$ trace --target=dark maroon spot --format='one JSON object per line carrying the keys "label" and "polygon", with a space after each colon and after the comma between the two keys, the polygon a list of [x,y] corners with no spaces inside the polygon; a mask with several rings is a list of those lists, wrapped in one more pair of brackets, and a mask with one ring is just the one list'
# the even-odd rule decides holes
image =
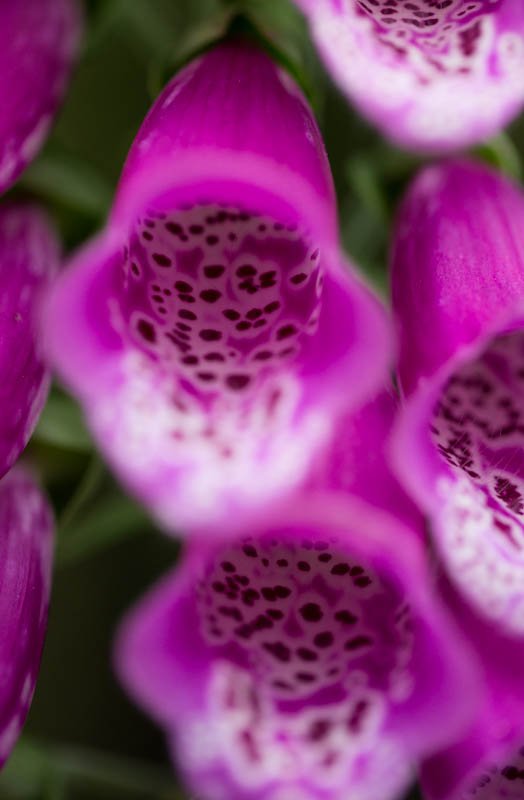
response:
{"label": "dark maroon spot", "polygon": [[240,315],[238,312],[232,309],[228,309],[223,312],[223,315],[228,319],[232,321],[239,319]]}
{"label": "dark maroon spot", "polygon": [[249,544],[245,544],[243,548],[243,551],[245,555],[251,558],[255,558],[258,557],[258,553],[255,547]]}
{"label": "dark maroon spot", "polygon": [[331,554],[327,553],[323,553],[318,556],[318,560],[321,562],[326,563],[330,561],[332,557]]}
{"label": "dark maroon spot", "polygon": [[194,224],[189,226],[189,229],[190,233],[195,234],[200,234],[202,233],[204,229],[202,225]]}
{"label": "dark maroon spot", "polygon": [[313,651],[307,648],[302,647],[297,649],[297,653],[300,658],[305,661],[309,662],[318,660],[317,654]]}
{"label": "dark maroon spot", "polygon": [[303,672],[298,672],[295,676],[298,681],[305,683],[309,683],[314,682],[315,678],[314,674]]}
{"label": "dark maroon spot", "polygon": [[287,587],[279,585],[278,585],[274,587],[274,589],[275,593],[278,598],[283,599],[287,598],[291,594],[291,590]]}
{"label": "dark maroon spot", "polygon": [[262,630],[269,629],[273,627],[273,622],[264,615],[259,615],[256,619],[252,624],[253,630]]}
{"label": "dark maroon spot", "polygon": [[234,573],[236,571],[235,567],[231,562],[225,561],[221,563],[222,569],[226,572],[230,573]]}
{"label": "dark maroon spot", "polygon": [[317,622],[321,620],[323,616],[322,610],[318,604],[310,602],[306,604],[300,608],[300,612],[304,620],[310,622]]}
{"label": "dark maroon spot", "polygon": [[165,254],[154,253],[152,257],[157,264],[162,267],[169,267],[172,263],[171,259],[164,255]]}
{"label": "dark maroon spot", "polygon": [[339,563],[332,567],[331,572],[332,575],[336,575],[340,576],[344,575],[348,573],[350,569],[348,563]]}
{"label": "dark maroon spot", "polygon": [[215,381],[217,376],[213,373],[205,372],[200,372],[198,373],[197,374],[197,378],[205,382],[211,382]]}
{"label": "dark maroon spot", "polygon": [[137,329],[141,336],[147,341],[154,343],[156,340],[156,331],[153,325],[149,322],[145,320],[141,319],[137,324]]}
{"label": "dark maroon spot", "polygon": [[277,688],[285,690],[292,690],[293,687],[289,684],[284,681],[280,680],[273,680],[272,685],[276,688]]}
{"label": "dark maroon spot", "polygon": [[353,577],[354,576],[362,575],[364,571],[363,567],[357,566],[353,566],[350,571],[350,575]]}
{"label": "dark maroon spot", "polygon": [[165,226],[167,230],[175,235],[179,235],[183,233],[183,229],[181,225],[172,222],[168,222]]}
{"label": "dark maroon spot", "polygon": [[291,282],[294,284],[299,284],[306,280],[307,276],[305,273],[300,273],[296,275],[295,275],[291,278]]}
{"label": "dark maroon spot", "polygon": [[153,239],[153,237],[151,233],[147,231],[143,232],[143,238],[147,241],[152,241]]}
{"label": "dark maroon spot", "polygon": [[242,331],[247,330],[251,328],[251,323],[250,323],[246,321],[241,321],[236,325],[236,329],[240,331]]}
{"label": "dark maroon spot", "polygon": [[219,237],[214,235],[208,235],[206,238],[206,243],[209,245],[214,245],[218,243],[219,239]]}
{"label": "dark maroon spot", "polygon": [[209,362],[224,362],[225,360],[224,356],[220,353],[216,352],[211,352],[204,355],[204,359]]}
{"label": "dark maroon spot", "polygon": [[297,332],[297,330],[295,326],[291,324],[288,324],[279,329],[277,333],[277,339],[280,340],[287,338]]}
{"label": "dark maroon spot", "polygon": [[212,329],[204,329],[199,332],[200,338],[205,341],[216,341],[222,339],[222,332]]}
{"label": "dark maroon spot", "polygon": [[216,302],[221,296],[221,292],[212,289],[209,289],[201,291],[200,296],[205,302],[212,303]]}
{"label": "dark maroon spot", "polygon": [[250,380],[250,376],[246,375],[238,374],[234,374],[226,377],[226,383],[228,387],[234,390],[241,390],[245,388],[249,384]]}
{"label": "dark maroon spot", "polygon": [[277,598],[275,591],[270,587],[264,587],[260,590],[262,595],[267,601],[272,602],[276,602]]}
{"label": "dark maroon spot", "polygon": [[277,301],[273,301],[264,306],[264,311],[267,313],[271,313],[276,310],[280,307],[280,303]]}
{"label": "dark maroon spot", "polygon": [[261,319],[257,321],[253,324],[253,326],[254,328],[258,328],[267,324],[265,319]]}
{"label": "dark maroon spot", "polygon": [[218,581],[215,581],[212,585],[213,590],[218,593],[223,593],[225,590],[225,586],[222,582]]}
{"label": "dark maroon spot", "polygon": [[193,290],[192,286],[186,282],[181,280],[177,280],[174,285],[174,286],[177,290],[178,291],[184,293],[184,294],[191,293]]}
{"label": "dark maroon spot", "polygon": [[277,560],[277,565],[280,567],[287,567],[289,563],[287,559],[282,558]]}
{"label": "dark maroon spot", "polygon": [[352,625],[357,621],[357,617],[350,612],[346,610],[342,610],[335,613],[335,619],[345,625]]}
{"label": "dark maroon spot", "polygon": [[259,318],[262,314],[261,310],[257,308],[253,308],[248,312],[246,314],[246,318],[250,320],[255,320]]}
{"label": "dark maroon spot", "polygon": [[313,722],[310,727],[308,733],[308,738],[312,741],[319,741],[323,739],[328,734],[332,727],[332,722],[329,720],[320,719]]}
{"label": "dark maroon spot", "polygon": [[283,614],[280,610],[274,609],[267,609],[265,613],[275,620],[279,620],[282,619],[284,615]]}
{"label": "dark maroon spot", "polygon": [[290,649],[280,642],[273,643],[264,643],[263,648],[278,660],[282,662],[289,662],[291,655]]}
{"label": "dark maroon spot", "polygon": [[176,322],[176,326],[179,330],[186,331],[191,331],[191,326],[187,325],[188,324],[178,322],[177,324]]}
{"label": "dark maroon spot", "polygon": [[262,273],[261,273],[259,277],[261,281],[266,282],[274,279],[276,275],[276,271],[272,270],[273,271],[269,271]]}
{"label": "dark maroon spot", "polygon": [[320,648],[324,648],[328,647],[332,645],[334,640],[332,632],[326,631],[321,633],[320,633],[315,636],[314,641],[315,646]]}
{"label": "dark maroon spot", "polygon": [[219,278],[224,272],[225,268],[221,265],[210,265],[205,267],[204,268],[204,272],[205,276],[211,279]]}
{"label": "dark maroon spot", "polygon": [[251,607],[258,600],[260,596],[258,592],[251,588],[249,588],[242,592],[242,600],[244,604]]}
{"label": "dark maroon spot", "polygon": [[267,567],[269,564],[269,560],[266,558],[262,558],[262,564]]}
{"label": "dark maroon spot", "polygon": [[187,356],[182,359],[182,363],[186,365],[195,365],[199,363],[199,358],[193,355],[188,355],[190,356]]}
{"label": "dark maroon spot", "polygon": [[191,304],[195,302],[195,298],[191,295],[179,294],[179,299],[183,302]]}
{"label": "dark maroon spot", "polygon": [[183,309],[178,311],[178,315],[180,318],[194,321],[197,319],[197,315],[195,313],[185,309]]}
{"label": "dark maroon spot", "polygon": [[133,274],[138,275],[136,276],[140,275],[140,271],[136,263],[132,263],[131,268]]}
{"label": "dark maroon spot", "polygon": [[509,765],[501,769],[501,775],[503,775],[506,779],[511,781],[516,780],[519,776],[519,770],[515,766]]}
{"label": "dark maroon spot", "polygon": [[259,351],[254,357],[255,360],[266,360],[270,359],[273,355],[271,351]]}
{"label": "dark maroon spot", "polygon": [[303,561],[299,561],[297,564],[297,568],[301,571],[305,572],[309,572],[311,568],[308,562]]}
{"label": "dark maroon spot", "polygon": [[236,270],[236,275],[239,277],[250,277],[256,275],[257,271],[252,265],[243,265]]}
{"label": "dark maroon spot", "polygon": [[372,582],[370,578],[363,576],[365,577],[360,577],[354,580],[354,584],[359,587],[363,588],[367,586]]}
{"label": "dark maroon spot", "polygon": [[345,649],[350,651],[358,649],[365,646],[371,645],[372,641],[370,637],[363,635],[361,635],[347,641],[345,645]]}

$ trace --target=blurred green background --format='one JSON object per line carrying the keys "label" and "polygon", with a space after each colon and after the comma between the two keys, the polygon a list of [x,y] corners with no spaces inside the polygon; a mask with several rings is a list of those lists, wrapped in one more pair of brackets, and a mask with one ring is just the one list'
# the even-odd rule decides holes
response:
{"label": "blurred green background", "polygon": [[[98,457],[72,400],[55,387],[25,457],[35,463],[55,505],[58,523],[56,568],[46,647],[34,701],[24,733],[0,779],[0,800],[84,800],[100,798],[162,800],[187,798],[170,769],[162,734],[125,698],[111,667],[113,634],[122,615],[151,584],[175,563],[179,545],[157,531],[147,515],[116,486]],[[314,54],[304,21],[288,0],[90,0],[86,4],[86,36],[69,94],[43,152],[11,192],[33,196],[48,207],[62,236],[66,253],[102,227],[126,153],[148,108],[169,77],[194,52],[220,35],[231,12],[244,11],[280,52],[310,98],[322,128],[337,187],[343,245],[379,290],[385,294],[388,233],[397,198],[421,160],[386,145],[335,90]],[[477,154],[519,179],[524,125],[521,119],[506,133],[477,150]]]}

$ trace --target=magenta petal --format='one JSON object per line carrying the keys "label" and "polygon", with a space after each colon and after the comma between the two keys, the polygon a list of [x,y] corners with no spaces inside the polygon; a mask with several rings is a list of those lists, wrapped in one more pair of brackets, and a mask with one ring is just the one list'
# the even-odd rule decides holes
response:
{"label": "magenta petal", "polygon": [[393,299],[401,337],[400,379],[407,398],[394,452],[398,475],[432,517],[435,538],[453,581],[484,615],[516,634],[524,632],[524,505],[522,501],[524,450],[523,428],[524,393],[522,363],[524,355],[524,197],[515,185],[491,170],[464,161],[426,168],[411,186],[399,216],[393,259]]}
{"label": "magenta petal", "polygon": [[150,111],[129,153],[107,230],[79,254],[54,289],[47,304],[45,329],[50,357],[69,386],[78,394],[99,444],[126,484],[149,505],[166,527],[218,523],[226,515],[237,521],[247,509],[284,492],[305,477],[314,454],[329,436],[332,422],[339,410],[361,404],[383,379],[391,350],[383,311],[346,265],[338,250],[335,204],[331,176],[320,135],[307,104],[291,78],[261,51],[235,38],[194,61],[171,81]]}
{"label": "magenta petal", "polygon": [[[411,779],[414,763],[461,735],[480,699],[476,669],[469,666],[469,647],[434,599],[421,541],[422,527],[402,524],[391,488],[396,485],[383,460],[383,430],[391,425],[392,401],[383,399],[339,427],[334,444],[338,466],[337,475],[321,470],[316,483],[242,534],[213,541],[194,538],[177,573],[167,578],[131,615],[122,629],[117,648],[117,668],[131,694],[167,729],[176,759],[194,793],[204,800],[337,800],[347,797],[386,800],[400,796]],[[354,469],[357,445],[362,478],[382,475],[386,479],[373,489],[376,505],[360,489]]]}
{"label": "magenta petal", "polygon": [[42,493],[22,470],[16,467],[0,481],[0,767],[5,762],[21,730],[30,705],[36,681],[45,634],[50,591],[52,557],[53,523],[51,511]]}
{"label": "magenta petal", "polygon": [[403,146],[425,151],[449,151],[470,145],[496,133],[519,111],[524,102],[524,8],[520,0],[447,0],[443,2],[406,3],[394,0],[295,0],[309,18],[313,35],[324,59],[336,81],[361,110],[391,138]]}
{"label": "magenta petal", "polygon": [[0,94],[2,98],[2,111],[0,123],[0,192],[5,191],[37,153],[49,129],[58,105],[63,98],[72,63],[78,47],[81,24],[80,10],[76,0],[6,0],[0,7]]}
{"label": "magenta petal", "polygon": [[34,206],[10,204],[0,207],[0,457],[0,477],[9,469],[28,442],[46,398],[50,377],[40,358],[40,346],[35,335],[35,309],[41,293],[57,269],[60,257],[58,243],[46,216]]}

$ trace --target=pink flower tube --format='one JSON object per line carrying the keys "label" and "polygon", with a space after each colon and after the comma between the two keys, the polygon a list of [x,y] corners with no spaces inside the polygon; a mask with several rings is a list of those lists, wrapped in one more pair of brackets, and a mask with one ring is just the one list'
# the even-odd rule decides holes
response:
{"label": "pink flower tube", "polygon": [[463,148],[495,134],[518,113],[524,103],[524,7],[521,0],[295,0],[309,18],[313,35],[323,59],[341,88],[363,113],[389,137],[402,146],[418,150],[441,152]]}
{"label": "pink flower tube", "polygon": [[306,102],[288,74],[248,41],[234,37],[197,58],[169,83],[148,114],[130,150],[106,231],[79,253],[53,290],[46,305],[44,330],[50,359],[82,403],[97,441],[120,476],[170,530],[186,525],[231,523],[299,483],[315,454],[329,437],[333,421],[342,408],[356,407],[383,379],[390,352],[386,322],[377,303],[348,268],[339,251],[332,179],[320,135]]}

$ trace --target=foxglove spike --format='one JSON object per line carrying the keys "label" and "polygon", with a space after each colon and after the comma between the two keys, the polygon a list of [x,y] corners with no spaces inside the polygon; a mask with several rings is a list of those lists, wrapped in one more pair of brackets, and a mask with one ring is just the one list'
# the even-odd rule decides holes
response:
{"label": "foxglove spike", "polygon": [[[192,538],[180,569],[161,584],[131,615],[125,623],[117,646],[117,668],[130,692],[167,730],[174,756],[194,794],[205,800],[338,800],[349,797],[386,800],[399,797],[410,782],[415,759],[445,745],[463,731],[478,700],[477,677],[468,660],[469,650],[434,600],[424,558],[421,521],[386,469],[382,452],[384,432],[390,429],[393,404],[386,395],[353,419],[344,418],[333,440],[333,451],[311,485],[241,534],[226,539]],[[410,517],[416,527],[402,523]]]}
{"label": "foxglove spike", "polygon": [[51,511],[41,492],[34,483],[20,468],[16,467],[0,481],[0,767],[4,764],[21,730],[30,705],[35,686],[44,639],[50,592],[53,534],[53,523]]}
{"label": "foxglove spike", "polygon": [[35,309],[44,288],[48,286],[51,276],[56,272],[60,257],[58,242],[44,214],[36,206],[8,204],[0,207],[0,409],[0,478],[11,467],[29,440],[46,398],[50,380],[49,372],[42,362],[39,342],[36,331]]}
{"label": "foxglove spike", "polygon": [[432,518],[434,535],[452,580],[472,603],[493,621],[519,636],[524,633],[524,416],[524,198],[517,186],[488,168],[465,162],[453,162],[425,169],[412,184],[400,213],[393,253],[393,299],[400,335],[400,380],[407,399],[394,451],[397,473]]}
{"label": "foxglove spike", "polygon": [[76,0],[5,0],[0,7],[0,95],[2,99],[2,112],[0,120],[0,193],[5,191],[37,153],[49,129],[57,108],[63,97],[73,61],[78,48],[81,26],[81,15]]}
{"label": "foxglove spike", "polygon": [[497,133],[524,105],[524,7],[521,0],[414,0],[296,0],[309,19],[316,43],[335,80],[359,109],[389,137],[402,146],[417,150],[446,152],[468,146]]}
{"label": "foxglove spike", "polygon": [[131,149],[106,231],[80,254],[56,286],[47,304],[45,330],[50,358],[80,400],[102,449],[127,485],[148,504],[167,528],[242,520],[242,514],[295,485],[307,471],[313,455],[329,435],[332,420],[340,408],[359,404],[383,379],[389,356],[387,327],[381,309],[348,269],[337,247],[336,211],[332,180],[320,135],[309,109],[293,80],[254,45],[234,37],[197,59],[171,81],[150,111]]}

